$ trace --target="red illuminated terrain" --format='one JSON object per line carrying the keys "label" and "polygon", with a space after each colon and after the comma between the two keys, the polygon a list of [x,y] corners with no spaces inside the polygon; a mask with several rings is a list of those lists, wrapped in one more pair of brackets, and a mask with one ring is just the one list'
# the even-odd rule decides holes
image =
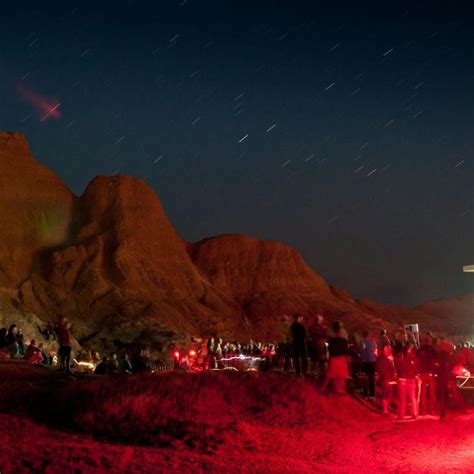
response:
{"label": "red illuminated terrain", "polygon": [[443,423],[436,418],[402,422],[384,418],[350,397],[321,396],[310,382],[270,374],[218,373],[195,374],[173,373],[162,376],[93,379],[87,378],[66,379],[51,371],[12,363],[0,365],[1,389],[0,439],[2,447],[1,472],[44,472],[53,473],[76,472],[259,472],[265,473],[326,472],[471,472],[474,464],[474,415],[451,413]]}

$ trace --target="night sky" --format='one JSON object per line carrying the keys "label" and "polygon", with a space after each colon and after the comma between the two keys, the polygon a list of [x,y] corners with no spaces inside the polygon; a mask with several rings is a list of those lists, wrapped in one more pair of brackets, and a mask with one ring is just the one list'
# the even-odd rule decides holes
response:
{"label": "night sky", "polygon": [[380,2],[394,5],[381,10],[354,1],[331,9],[316,1],[240,1],[161,0],[119,2],[13,2],[0,8],[0,129],[25,132],[35,156],[57,173],[77,195],[96,174],[125,173],[145,179],[158,193],[172,222],[183,237],[191,241],[222,233],[241,233],[286,242],[298,248],[311,266],[335,286],[348,288],[355,296],[409,304],[474,291],[474,277],[461,271],[462,264],[474,263],[474,11],[461,8],[434,8],[435,2]]}

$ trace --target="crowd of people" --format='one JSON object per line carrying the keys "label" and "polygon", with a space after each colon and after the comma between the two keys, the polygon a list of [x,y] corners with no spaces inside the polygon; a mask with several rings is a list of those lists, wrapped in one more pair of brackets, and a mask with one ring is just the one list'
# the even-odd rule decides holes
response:
{"label": "crowd of people", "polygon": [[[26,363],[35,365],[40,364],[51,367],[60,365],[66,371],[70,371],[71,339],[67,319],[63,317],[59,321],[57,325],[51,327],[51,334],[54,334],[54,339],[59,341],[59,351],[46,349],[44,341],[32,339],[26,344],[22,329],[13,323],[8,328],[4,327],[0,329],[0,358],[8,358],[16,360],[24,360]],[[44,339],[48,342],[49,336]]]}
{"label": "crowd of people", "polygon": [[380,400],[383,414],[396,413],[399,418],[404,418],[409,408],[412,418],[417,418],[419,414],[431,414],[438,413],[442,418],[445,414],[449,396],[462,405],[462,400],[455,386],[455,376],[462,373],[469,376],[469,370],[474,366],[474,349],[468,341],[456,345],[442,338],[436,338],[428,332],[421,335],[408,330],[401,324],[391,337],[384,329],[377,335],[365,330],[360,337],[356,335],[349,337],[342,321],[333,322],[330,332],[321,315],[317,316],[307,330],[300,315],[296,315],[293,323],[290,327],[291,345],[283,348],[282,352],[290,356],[296,375],[306,375],[308,370],[308,358],[312,363],[314,371],[320,382],[321,391],[325,391],[332,387],[333,391],[340,394],[346,392],[349,386],[355,391],[359,392],[369,400],[374,401],[377,393]]}
{"label": "crowd of people", "polygon": [[[34,339],[26,343],[21,329],[15,324],[0,329],[0,359],[22,360],[28,364],[41,365],[48,367],[54,367],[68,374],[74,371],[102,375],[125,374],[129,375],[149,371],[162,371],[171,366],[164,361],[151,359],[149,350],[141,349],[131,357],[126,353],[118,354],[114,352],[102,356],[97,352],[84,347],[78,350],[76,357],[72,358],[72,344],[71,325],[65,316],[60,316],[56,324],[49,322],[38,328],[39,332],[44,340],[39,342]],[[46,349],[45,344],[50,347],[54,340],[57,350]]]}
{"label": "crowd of people", "polygon": [[[415,418],[420,414],[435,414],[445,416],[448,398],[460,397],[453,384],[456,371],[469,375],[468,371],[474,368],[474,347],[467,341],[456,346],[443,338],[436,338],[430,333],[419,334],[408,330],[402,325],[390,335],[384,329],[377,335],[367,331],[349,336],[342,321],[335,321],[329,329],[322,315],[317,315],[307,328],[301,315],[295,314],[293,323],[289,325],[287,337],[279,343],[264,343],[251,340],[247,343],[225,341],[221,338],[197,339],[186,353],[174,352],[174,367],[195,370],[225,369],[266,371],[271,370],[293,373],[300,377],[313,376],[322,392],[331,390],[337,394],[343,394],[350,390],[360,394],[371,402],[379,401],[384,414],[396,413],[401,419],[408,413]],[[0,329],[0,355],[16,359],[22,359],[29,364],[40,364],[57,368],[69,374],[74,370],[102,375],[124,374],[129,375],[150,371],[164,371],[171,368],[164,360],[152,360],[149,350],[141,349],[131,357],[125,352],[120,353],[112,352],[104,356],[85,347],[79,350],[76,357],[72,359],[72,343],[71,326],[65,316],[60,316],[56,324],[48,323],[39,330],[45,341],[55,341],[58,348],[57,352],[45,350],[44,342],[32,340],[26,345],[21,329],[14,324]]]}
{"label": "crowd of people", "polygon": [[239,365],[247,370],[273,370],[314,377],[322,393],[331,390],[338,395],[351,391],[361,395],[370,402],[378,403],[384,414],[394,414],[401,418],[408,414],[415,418],[420,414],[436,414],[445,416],[448,398],[453,398],[462,405],[462,401],[455,387],[455,372],[469,376],[468,371],[474,367],[474,347],[468,342],[456,345],[442,338],[436,338],[429,332],[421,334],[407,330],[403,324],[390,335],[383,329],[378,335],[367,331],[349,336],[342,321],[335,321],[329,328],[322,315],[317,315],[307,328],[302,318],[298,313],[288,330],[288,337],[280,343],[263,343],[252,341],[245,345],[238,341],[226,342],[221,338],[213,338],[195,344],[187,354],[176,353],[176,364],[181,367],[200,370],[232,368]]}

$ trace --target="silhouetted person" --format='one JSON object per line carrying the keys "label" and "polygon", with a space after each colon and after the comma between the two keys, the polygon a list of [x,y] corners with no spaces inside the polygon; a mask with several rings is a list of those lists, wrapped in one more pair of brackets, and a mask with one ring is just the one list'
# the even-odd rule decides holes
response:
{"label": "silhouetted person", "polygon": [[9,352],[11,357],[15,357],[18,355],[19,351],[19,345],[17,337],[18,335],[18,329],[16,325],[17,324],[11,324],[5,337],[7,345],[6,346]]}
{"label": "silhouetted person", "polygon": [[0,329],[0,349],[6,348],[8,344],[7,339],[7,335],[8,331],[7,328],[4,327]]}
{"label": "silhouetted person", "polygon": [[43,333],[46,340],[49,340],[50,338],[55,339],[54,327],[52,323],[50,322],[49,322],[45,325]]}
{"label": "silhouetted person", "polygon": [[107,362],[107,373],[110,374],[115,374],[119,373],[120,366],[118,361],[117,354],[113,352],[110,355]]}
{"label": "silhouetted person", "polygon": [[134,356],[131,363],[132,363],[133,372],[135,373],[139,373],[144,372],[150,370],[150,365],[149,354],[147,350],[142,349],[141,351]]}
{"label": "silhouetted person", "polygon": [[326,325],[324,322],[324,318],[321,314],[317,314],[315,322],[309,327],[309,335],[311,351],[311,355],[310,356],[320,379],[323,379],[326,371],[328,358],[327,353],[326,343],[328,335],[328,330]]}
{"label": "silhouetted person", "polygon": [[446,414],[449,398],[451,384],[454,379],[452,372],[455,363],[454,356],[454,350],[453,345],[446,341],[442,341],[438,347],[438,377],[437,390],[440,418],[443,419]]}
{"label": "silhouetted person", "polygon": [[397,376],[392,351],[391,345],[385,345],[382,350],[378,355],[376,364],[376,368],[380,378],[379,379],[382,386],[382,405],[383,413],[387,415],[389,414],[390,401],[393,396],[393,389]]}
{"label": "silhouetted person", "polygon": [[[377,346],[375,341],[373,337],[371,337],[369,331],[364,331],[363,336],[363,340],[360,346],[360,356],[361,368],[363,372],[367,375],[368,381],[368,394],[369,398],[375,398],[375,372],[377,356]],[[367,390],[367,387],[364,388]]]}
{"label": "silhouetted person", "polygon": [[25,349],[24,338],[22,328],[19,328],[18,331],[16,339],[17,340],[18,348],[18,353],[22,355],[24,355],[26,348]]}
{"label": "silhouetted person", "polygon": [[417,353],[421,383],[420,404],[420,412],[422,415],[427,414],[432,414],[436,406],[436,376],[438,369],[437,353],[434,347],[433,339],[430,335],[426,335],[420,348]]}
{"label": "silhouetted person", "polygon": [[133,371],[131,362],[130,361],[128,354],[124,354],[122,359],[120,363],[120,371],[121,373],[131,375]]}
{"label": "silhouetted person", "polygon": [[59,358],[59,369],[63,370],[67,373],[71,373],[71,369],[70,365],[71,361],[71,353],[72,349],[70,329],[70,325],[66,317],[63,315],[59,317],[59,321],[56,327],[56,333],[58,338],[59,346],[58,354]]}
{"label": "silhouetted person", "polygon": [[341,394],[345,393],[346,389],[346,381],[349,375],[348,364],[347,360],[349,353],[349,348],[345,330],[341,321],[336,321],[333,325],[334,336],[329,339],[328,344],[329,360],[328,369],[325,380],[321,389],[322,391],[326,390],[330,382],[332,382],[333,388],[336,393]]}
{"label": "silhouetted person", "polygon": [[297,376],[306,375],[308,364],[306,348],[307,333],[303,323],[302,325],[303,319],[301,315],[295,313],[294,321],[290,327],[290,332],[292,339],[293,361]]}
{"label": "silhouetted person", "polygon": [[100,362],[99,362],[94,371],[94,374],[99,375],[105,375],[107,371],[107,356],[104,356]]}
{"label": "silhouetted person", "polygon": [[380,334],[378,342],[378,354],[381,354],[383,349],[386,345],[391,345],[391,342],[387,334],[387,330],[386,329],[382,329],[380,333]]}

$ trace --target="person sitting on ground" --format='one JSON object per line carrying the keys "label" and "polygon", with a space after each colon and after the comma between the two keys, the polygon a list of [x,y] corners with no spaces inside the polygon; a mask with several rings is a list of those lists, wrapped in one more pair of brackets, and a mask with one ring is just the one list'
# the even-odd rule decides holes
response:
{"label": "person sitting on ground", "polygon": [[349,374],[347,358],[349,353],[348,342],[345,336],[344,328],[341,321],[336,321],[333,325],[334,336],[330,338],[328,343],[329,361],[326,378],[321,388],[322,392],[326,390],[331,381],[336,394],[344,394],[346,390],[345,384]]}
{"label": "person sitting on ground", "polygon": [[101,360],[100,353],[96,351],[92,353],[92,358],[91,362],[95,365],[97,365]]}
{"label": "person sitting on ground", "polygon": [[129,357],[127,353],[125,353],[122,358],[120,362],[120,371],[122,374],[126,374],[131,375],[133,372],[132,365],[130,361]]}
{"label": "person sitting on ground", "polygon": [[34,365],[39,364],[43,362],[43,357],[41,353],[41,349],[36,345],[36,340],[32,339],[29,346],[27,348],[25,352],[25,360],[27,364],[32,364]]}
{"label": "person sitting on ground", "polygon": [[40,351],[43,358],[42,364],[47,366],[51,366],[52,364],[52,358],[50,354],[44,349],[44,345],[41,341],[38,345],[38,347]]}
{"label": "person sitting on ground", "polygon": [[119,367],[119,363],[116,352],[111,352],[107,362],[107,373],[110,374],[115,374],[119,373],[120,365]]}
{"label": "person sitting on ground", "polygon": [[240,355],[241,353],[242,355],[242,346],[240,342],[238,341],[236,341],[235,344],[235,348],[236,354]]}
{"label": "person sitting on ground", "polygon": [[100,362],[99,362],[95,368],[94,373],[94,374],[99,375],[105,375],[107,372],[107,363],[108,359],[107,356],[104,356]]}

